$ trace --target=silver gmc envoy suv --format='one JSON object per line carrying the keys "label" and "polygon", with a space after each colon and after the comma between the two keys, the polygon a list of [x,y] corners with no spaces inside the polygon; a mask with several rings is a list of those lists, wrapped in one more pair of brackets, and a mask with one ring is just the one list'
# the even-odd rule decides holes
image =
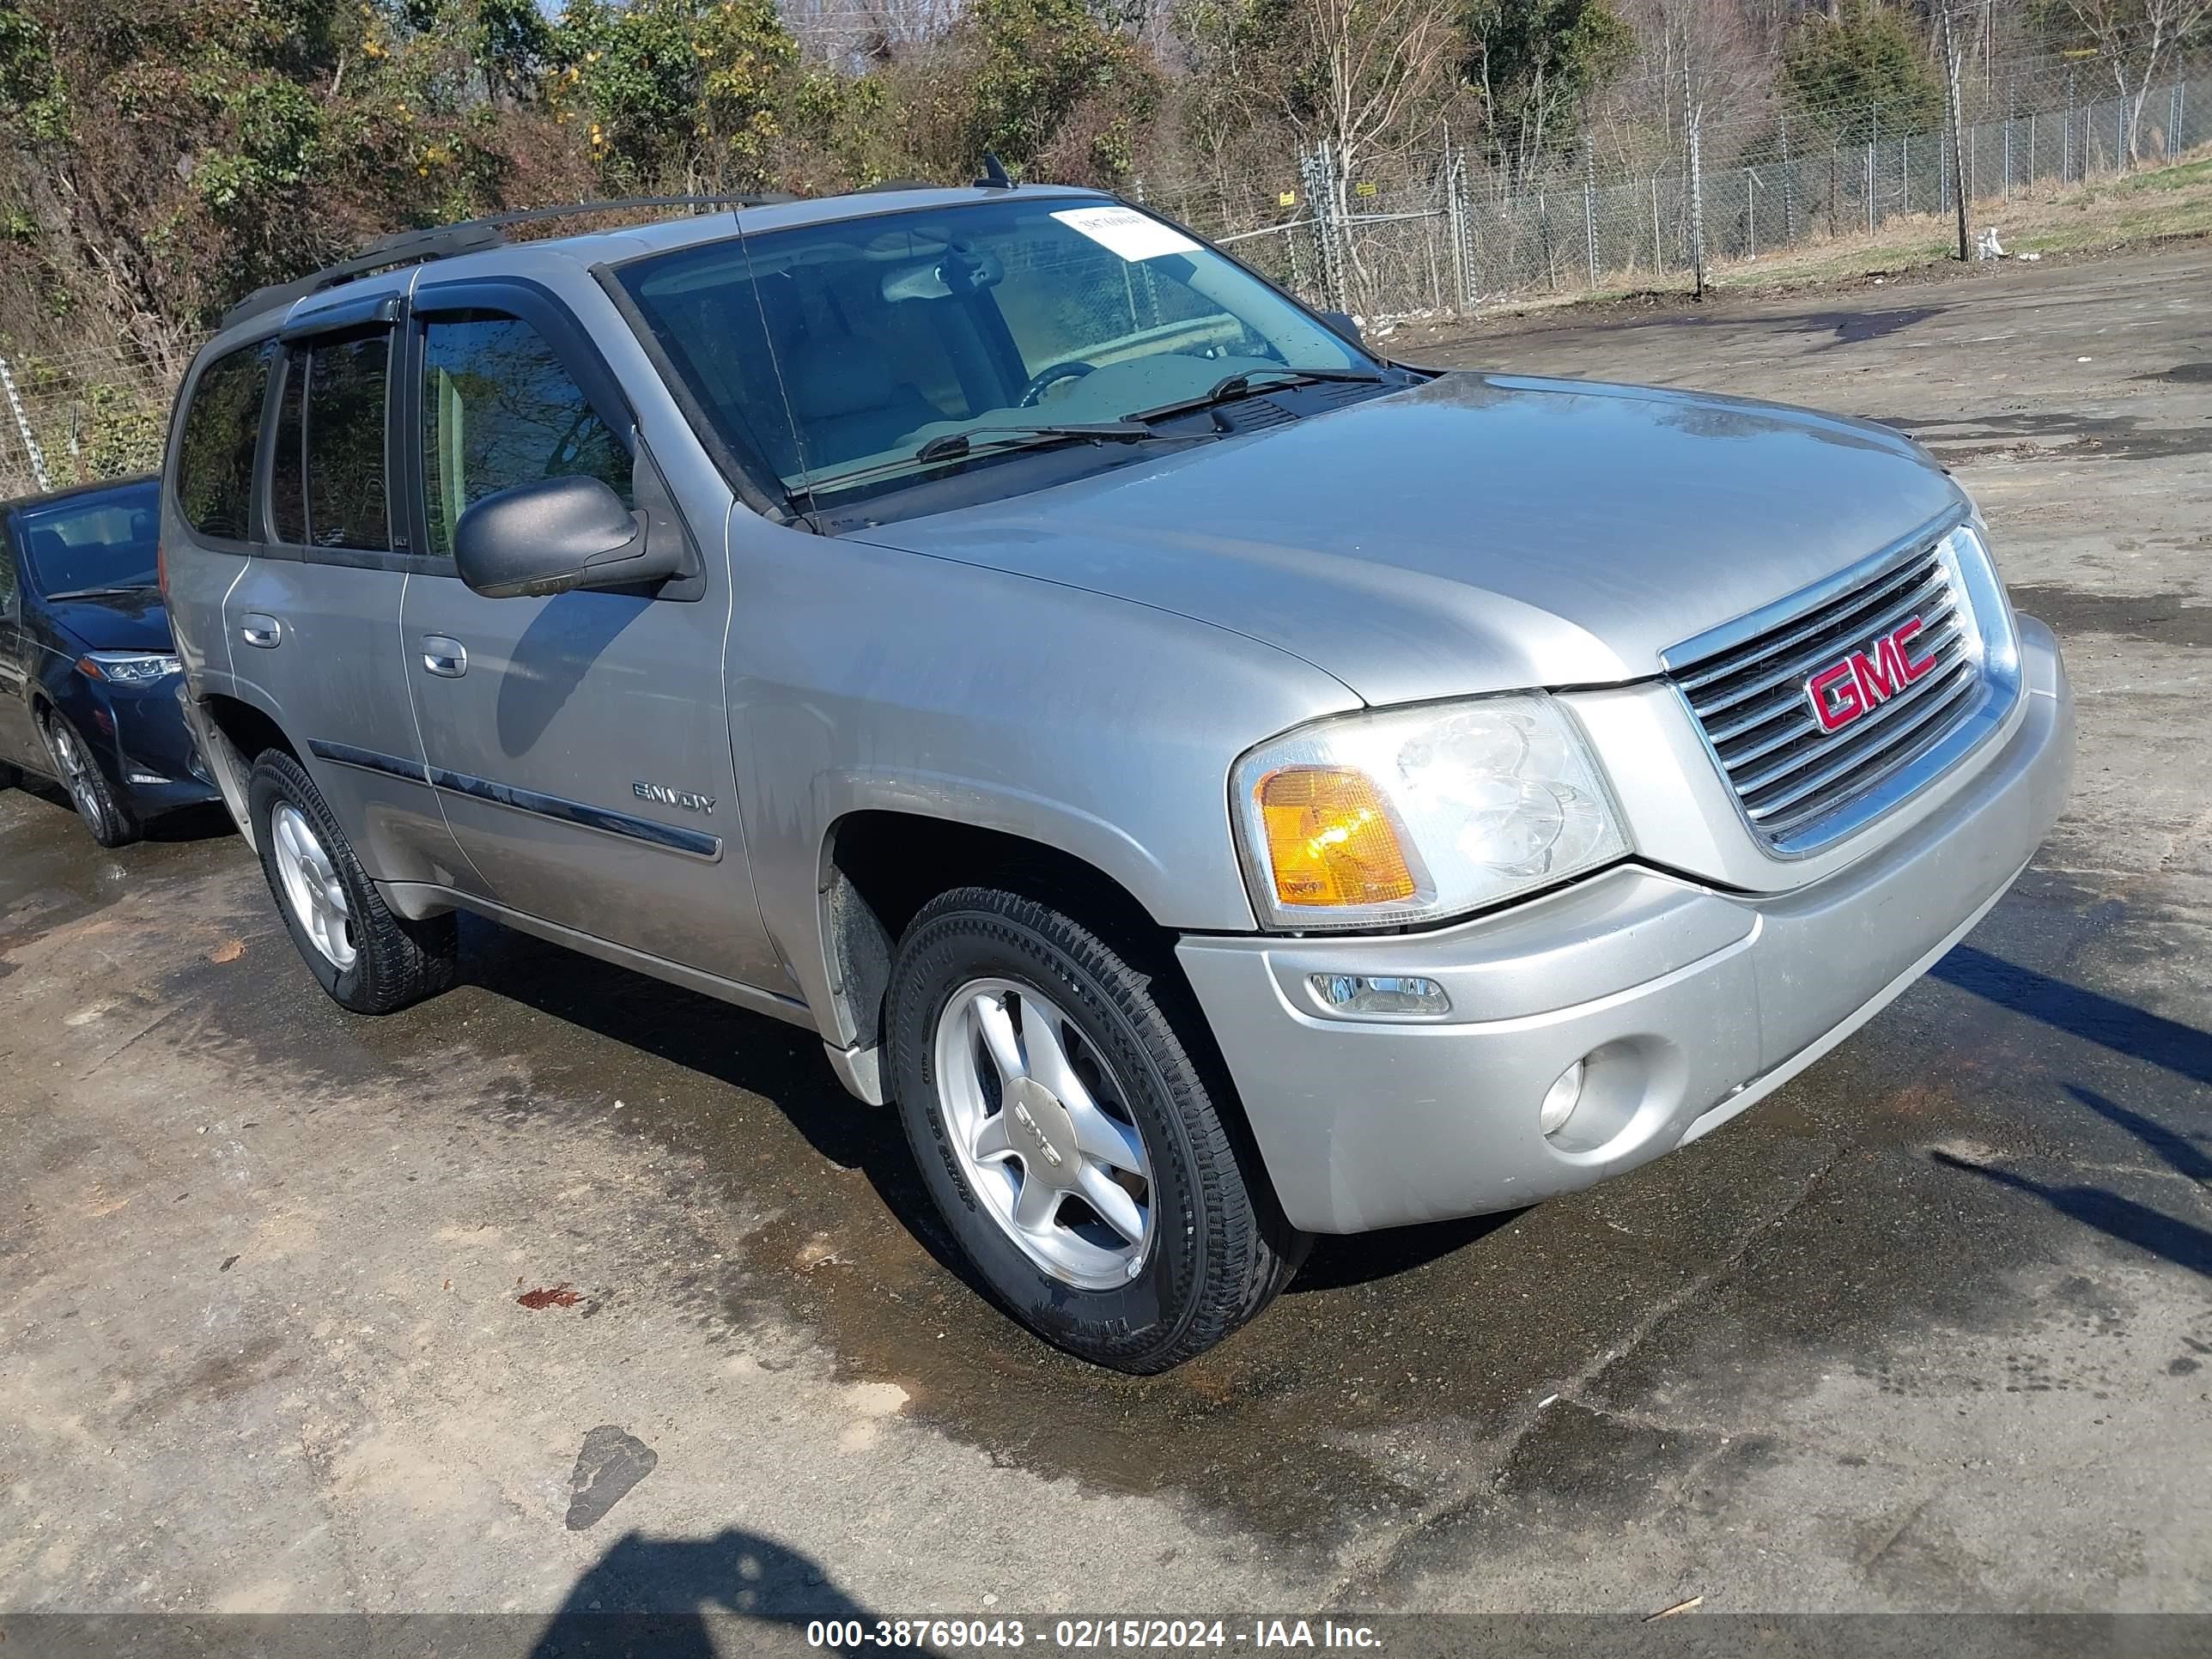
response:
{"label": "silver gmc envoy suv", "polygon": [[817,1032],[845,1088],[900,1114],[927,1188],[980,1279],[1039,1335],[1104,1366],[1157,1372],[1221,1340],[1285,1285],[1310,1238],[1510,1208],[1590,1185],[1708,1133],[1819,1059],[1939,959],[2007,890],[2060,811],[2071,770],[2070,697],[2052,635],[2011,610],[1974,504],[1920,447],[1882,426],[1724,397],[1402,365],[1146,210],[1078,189],[897,187],[818,201],[751,200],[592,234],[519,242],[487,221],[400,238],[240,305],[189,373],[167,447],[161,540],[189,721],[308,968],[343,1007],[389,1012],[451,982],[460,908]]}

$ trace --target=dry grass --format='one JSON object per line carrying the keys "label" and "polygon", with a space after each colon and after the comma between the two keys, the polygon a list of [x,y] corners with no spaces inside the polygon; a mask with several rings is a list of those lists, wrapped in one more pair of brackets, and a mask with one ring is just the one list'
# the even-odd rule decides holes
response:
{"label": "dry grass", "polygon": [[[2212,235],[2212,146],[2204,146],[2172,164],[2058,189],[2049,185],[1973,204],[1969,221],[1972,237],[1994,226],[2008,255],[2078,256],[2179,238]],[[1918,214],[1890,217],[1873,235],[1833,237],[1752,259],[1725,262],[1709,270],[1708,290],[1726,294],[1755,295],[1795,288],[1834,285],[1956,265],[1956,225],[1948,215]],[[1659,293],[1687,295],[1691,284],[1671,275],[1664,283],[1616,284],[1583,294],[1537,296],[1485,308],[1488,315],[1518,314],[1583,304],[1619,302]]]}

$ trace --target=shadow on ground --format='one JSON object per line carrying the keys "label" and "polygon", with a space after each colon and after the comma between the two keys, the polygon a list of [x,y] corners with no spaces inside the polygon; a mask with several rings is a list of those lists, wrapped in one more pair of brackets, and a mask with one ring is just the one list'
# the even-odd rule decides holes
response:
{"label": "shadow on ground", "polygon": [[632,1531],[617,1540],[575,1583],[530,1651],[533,1659],[712,1659],[733,1649],[717,1645],[711,1628],[716,1614],[733,1615],[753,1625],[778,1625],[799,1636],[788,1647],[843,1654],[861,1652],[865,1644],[833,1640],[816,1645],[805,1628],[815,1622],[852,1622],[872,1633],[879,1616],[843,1594],[811,1557],[746,1530],[731,1528],[704,1539],[656,1538]]}

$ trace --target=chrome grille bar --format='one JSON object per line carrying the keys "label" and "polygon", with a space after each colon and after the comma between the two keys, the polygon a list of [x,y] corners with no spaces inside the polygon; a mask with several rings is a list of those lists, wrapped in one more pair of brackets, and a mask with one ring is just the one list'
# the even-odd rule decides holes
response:
{"label": "chrome grille bar", "polygon": [[[1673,677],[1754,831],[1773,844],[1855,803],[1941,740],[1976,704],[1982,671],[1970,599],[1957,585],[1935,534],[1925,536],[1840,592],[1832,582],[1801,611],[1785,613],[1759,633],[1686,665],[1670,664]],[[1814,676],[1862,653],[1869,659],[1862,712],[1833,732],[1824,730],[1814,710],[1808,684]],[[1883,694],[1876,672],[1882,641],[1916,617],[1923,624],[1908,647],[1913,658],[1929,665],[1919,678]]]}
{"label": "chrome grille bar", "polygon": [[1782,665],[1741,687],[1735,687],[1717,696],[1692,696],[1692,705],[1702,719],[1732,706],[1756,692],[1773,686],[1796,673],[1799,660],[1792,647],[1814,650],[1832,639],[1856,635],[1870,638],[1889,630],[1913,614],[1916,609],[1945,590],[1941,570],[1927,574],[1885,611],[1869,617],[1867,606],[1856,606],[1830,626],[1809,632],[1801,631],[1788,641],[1759,650],[1752,662],[1727,672],[1735,672],[1768,660],[1774,653],[1790,652]]}

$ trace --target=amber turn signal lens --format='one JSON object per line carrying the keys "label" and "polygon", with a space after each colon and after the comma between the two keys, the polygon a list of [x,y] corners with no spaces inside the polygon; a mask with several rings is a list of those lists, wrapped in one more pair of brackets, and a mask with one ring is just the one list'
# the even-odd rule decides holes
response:
{"label": "amber turn signal lens", "polygon": [[1277,899],[1285,905],[1350,906],[1401,901],[1413,896],[1417,887],[1380,791],[1364,773],[1348,769],[1293,766],[1270,773],[1261,781],[1257,790]]}

